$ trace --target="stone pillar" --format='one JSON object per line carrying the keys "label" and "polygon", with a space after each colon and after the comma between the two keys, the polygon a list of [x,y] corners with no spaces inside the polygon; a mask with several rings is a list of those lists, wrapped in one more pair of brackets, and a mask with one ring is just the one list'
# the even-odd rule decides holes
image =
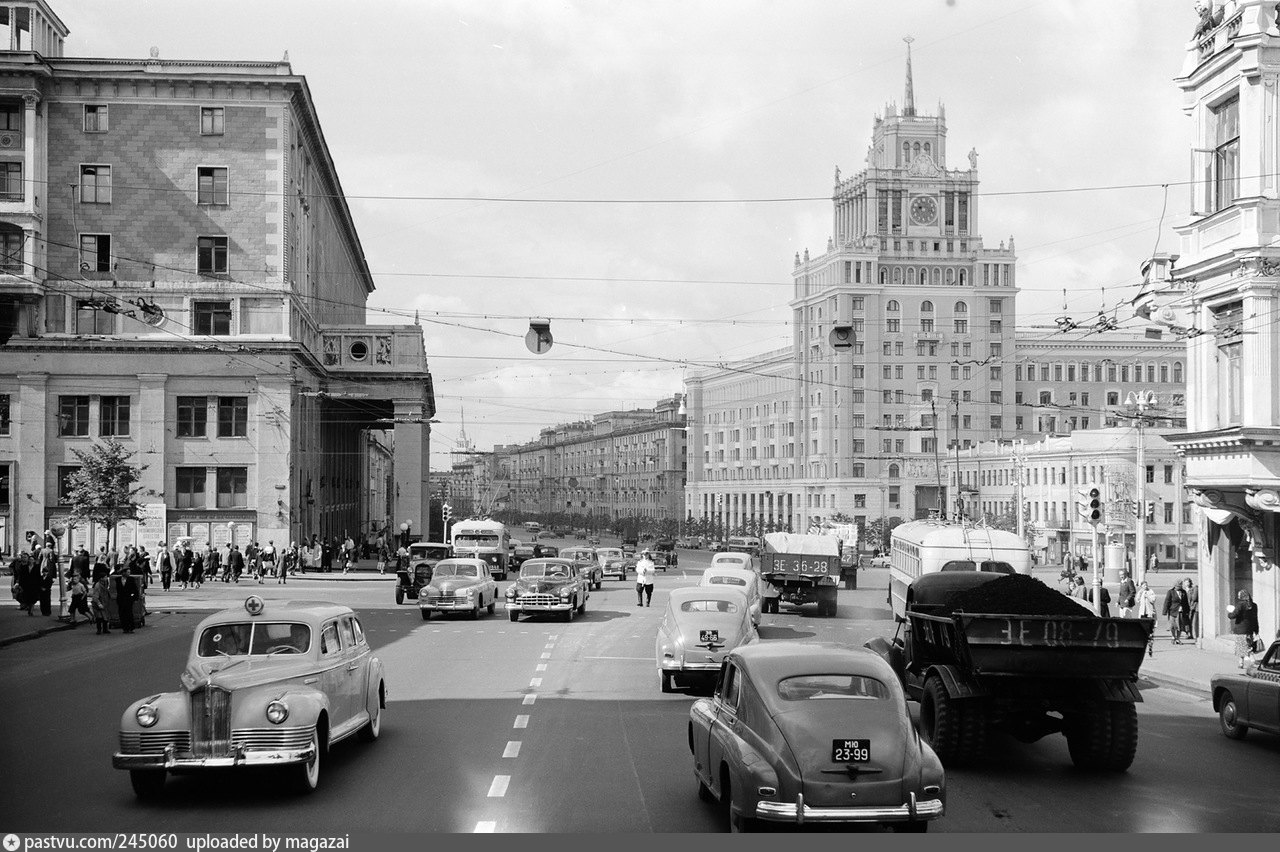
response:
{"label": "stone pillar", "polygon": [[[25,162],[24,173],[24,210],[35,211],[36,180],[40,177],[36,172],[37,106],[40,100],[34,95],[25,95],[24,100],[24,158]],[[11,27],[16,30],[13,19],[13,10],[10,9],[10,16]],[[48,209],[47,197],[45,208]]]}
{"label": "stone pillar", "polygon": [[393,468],[394,489],[392,526],[398,531],[400,523],[412,521],[412,532],[421,535],[424,541],[430,540],[431,531],[428,527],[429,492],[428,473],[429,447],[429,426],[424,415],[424,406],[422,400],[396,400],[394,404],[394,445]]}
{"label": "stone pillar", "polygon": [[47,390],[49,375],[45,373],[19,374],[18,410],[19,416],[13,424],[14,444],[18,447],[16,468],[11,474],[15,529],[12,538],[15,549],[25,544],[24,536],[26,531],[33,530],[40,534],[45,528],[46,499],[56,503],[56,464],[47,464],[47,436],[50,429],[56,427],[56,409],[51,413],[49,409]]}

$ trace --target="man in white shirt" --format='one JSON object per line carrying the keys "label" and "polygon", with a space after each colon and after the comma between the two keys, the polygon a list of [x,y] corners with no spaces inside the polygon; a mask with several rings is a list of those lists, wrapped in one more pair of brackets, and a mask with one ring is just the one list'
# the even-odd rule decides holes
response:
{"label": "man in white shirt", "polygon": [[649,551],[645,550],[636,564],[637,580],[637,606],[650,606],[653,592],[656,568]]}

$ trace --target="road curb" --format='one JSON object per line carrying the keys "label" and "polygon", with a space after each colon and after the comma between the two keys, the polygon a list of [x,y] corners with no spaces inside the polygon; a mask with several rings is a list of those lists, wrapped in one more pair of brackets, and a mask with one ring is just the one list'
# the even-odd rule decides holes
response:
{"label": "road curb", "polygon": [[1205,682],[1170,674],[1145,672],[1140,675],[1140,680],[1146,680],[1159,687],[1166,687],[1193,694],[1199,697],[1206,697],[1210,695],[1209,685]]}
{"label": "road curb", "polygon": [[13,644],[38,638],[49,633],[72,629],[75,627],[70,623],[63,623],[35,629],[24,633],[12,636],[0,638],[0,648]]}

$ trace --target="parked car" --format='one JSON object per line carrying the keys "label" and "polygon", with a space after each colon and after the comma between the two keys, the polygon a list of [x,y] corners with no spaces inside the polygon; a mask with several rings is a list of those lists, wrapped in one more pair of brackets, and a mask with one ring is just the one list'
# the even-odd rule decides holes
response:
{"label": "parked car", "polygon": [[162,793],[168,772],[195,772],[212,768],[273,766],[288,768],[294,785],[305,793],[316,788],[329,749],[354,733],[369,742],[379,737],[386,700],[383,664],[372,652],[358,616],[349,607],[325,603],[267,603],[254,594],[240,607],[229,608],[204,618],[194,631],[180,690],[155,694],[130,704],[120,719],[119,749],[113,756],[113,767],[129,771],[133,790],[140,799],[153,798]]}
{"label": "parked car", "polygon": [[761,578],[755,571],[723,564],[714,564],[703,572],[699,585],[703,587],[730,586],[741,590],[746,597],[750,616],[753,626],[759,626],[762,611]]}
{"label": "parked car", "polygon": [[875,555],[871,556],[865,556],[860,558],[860,562],[864,567],[877,568],[886,568],[890,566],[890,557],[887,555]]}
{"label": "parked car", "polygon": [[631,570],[634,570],[635,561],[633,557],[626,556],[621,548],[610,548],[596,548],[596,558],[602,568],[603,577],[614,577],[625,581],[629,562]]}
{"label": "parked car", "polygon": [[669,536],[660,536],[654,542],[654,549],[657,551],[670,552],[674,550],[676,546],[676,540]]}
{"label": "parked car", "polygon": [[722,586],[718,587],[689,587],[672,590],[658,630],[655,651],[661,690],[666,693],[676,689],[676,677],[700,676],[704,680],[718,672],[726,654],[741,645],[755,641],[758,637],[750,616],[745,593],[739,588]]}
{"label": "parked car", "polygon": [[395,598],[397,605],[403,604],[405,600],[417,600],[422,588],[430,582],[432,570],[436,563],[453,555],[452,548],[449,544],[441,543],[415,542],[410,545],[408,564],[403,568],[397,568],[397,583],[395,591]]}
{"label": "parked car", "polygon": [[1259,663],[1249,663],[1243,671],[1215,675],[1211,680],[1211,692],[1214,710],[1218,712],[1222,734],[1233,739],[1243,739],[1251,728],[1280,735],[1280,638],[1272,642]]}
{"label": "parked car", "polygon": [[576,562],[557,557],[553,559],[536,559],[527,561],[521,566],[520,577],[506,589],[506,607],[511,621],[518,621],[519,614],[556,613],[566,622],[572,621],[575,614],[584,614],[589,592],[586,578],[579,569]]}
{"label": "parked car", "polygon": [[496,581],[492,578],[488,564],[483,559],[466,557],[445,559],[436,564],[429,584],[423,589],[419,597],[419,604],[422,620],[429,620],[432,612],[467,612],[472,619],[478,619],[482,609],[494,615],[498,590]]}
{"label": "parked car", "polygon": [[749,830],[764,822],[787,824],[883,823],[907,831],[922,831],[945,812],[945,777],[941,761],[915,731],[899,681],[889,665],[873,652],[825,643],[778,641],[741,646],[726,655],[712,697],[696,700],[691,708],[688,736],[701,798],[719,801],[731,830]]}

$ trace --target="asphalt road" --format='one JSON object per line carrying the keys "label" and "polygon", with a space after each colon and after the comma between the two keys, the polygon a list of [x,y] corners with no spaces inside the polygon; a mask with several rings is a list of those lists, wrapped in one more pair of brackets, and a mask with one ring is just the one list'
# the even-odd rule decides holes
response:
{"label": "asphalt road", "polygon": [[[697,798],[686,740],[687,710],[697,691],[661,694],[653,660],[655,627],[670,589],[692,582],[672,573],[659,575],[652,608],[636,608],[633,584],[611,581],[588,602],[587,614],[570,624],[526,619],[511,624],[502,610],[477,622],[449,617],[422,622],[415,607],[395,608],[388,583],[303,581],[289,587],[293,597],[351,598],[385,667],[391,695],[380,741],[370,746],[351,739],[334,748],[315,794],[298,797],[276,774],[237,772],[171,778],[164,801],[143,805],[134,800],[126,775],[110,767],[120,712],[137,697],[177,687],[197,613],[156,614],[135,635],[100,637],[83,628],[0,649],[0,716],[7,724],[0,755],[4,831],[265,831],[314,834],[371,831],[442,832],[700,832],[721,830],[715,811]],[[1029,745],[999,739],[985,765],[948,774],[948,813],[931,830],[949,832],[1280,831],[1273,790],[1280,738],[1254,734],[1244,742],[1226,741],[1206,700],[1154,686],[1144,690],[1137,761],[1123,776],[1097,776],[1075,771],[1060,736]],[[837,619],[789,609],[765,617],[761,639],[817,639],[857,645],[890,631],[882,572],[868,572],[857,591],[841,591]],[[708,556],[686,554],[683,565],[691,577]],[[231,605],[251,589],[219,591]]]}

